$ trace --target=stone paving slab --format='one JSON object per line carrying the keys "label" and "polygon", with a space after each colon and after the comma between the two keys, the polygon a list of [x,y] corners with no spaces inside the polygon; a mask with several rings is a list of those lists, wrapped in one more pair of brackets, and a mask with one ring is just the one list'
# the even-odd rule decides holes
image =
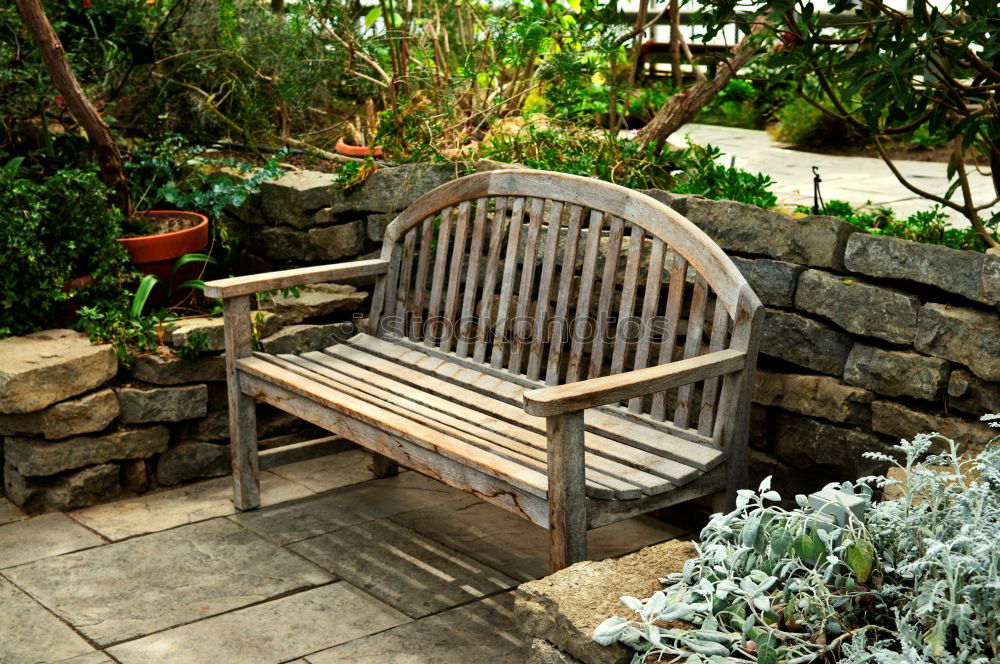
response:
{"label": "stone paving slab", "polygon": [[4,572],[8,578],[100,646],[123,641],[255,603],[299,589],[307,588],[331,581],[329,574],[298,556],[276,547],[228,519],[217,519],[24,565]]}
{"label": "stone paving slab", "polygon": [[0,568],[7,568],[71,552],[104,544],[105,540],[61,513],[53,513],[30,519],[16,521],[0,526]]}
{"label": "stone paving slab", "polygon": [[271,472],[280,477],[305,487],[315,493],[325,492],[341,487],[374,479],[374,475],[369,468],[372,462],[371,454],[365,450],[353,449],[334,454],[272,468]]}
{"label": "stone paving slab", "polygon": [[459,507],[478,503],[477,499],[412,471],[406,471],[395,477],[372,481],[347,487],[313,498],[267,510],[237,514],[231,518],[277,544],[284,545],[368,521],[407,511],[433,506],[452,506]]}
{"label": "stone paving slab", "polygon": [[[232,503],[232,481],[229,476],[196,483],[88,508],[71,513],[72,518],[110,539],[115,541],[138,535],[160,531],[221,516],[233,514],[237,511]],[[312,490],[268,472],[261,472],[261,504],[265,507],[313,495]]]}
{"label": "stone paving slab", "polygon": [[526,645],[513,620],[513,592],[508,592],[501,595],[485,599],[376,634],[357,639],[307,657],[309,664],[343,664],[351,662],[376,662],[380,664],[486,664],[523,664],[527,653]]}
{"label": "stone paving slab", "polygon": [[[547,531],[515,515],[491,505],[477,501],[469,507],[457,507],[445,506],[412,511],[388,517],[393,521],[454,549],[522,581],[535,579],[549,574]],[[599,559],[622,555],[652,544],[681,536],[685,532],[650,517],[640,516],[590,531],[587,535],[588,558]]]}
{"label": "stone paving slab", "polygon": [[[77,658],[98,653],[81,637],[51,613],[5,579],[0,578],[0,661],[4,664],[39,664],[69,660],[75,664],[89,664],[86,660]],[[102,660],[94,659],[95,664]]]}
{"label": "stone paving slab", "polygon": [[518,582],[502,573],[388,520],[378,519],[299,542],[289,548],[413,618],[420,618],[467,602],[514,588]]}
{"label": "stone paving slab", "polygon": [[406,616],[346,583],[338,582],[254,606],[161,632],[110,648],[109,652],[123,664],[217,664],[234,663],[275,664],[402,624],[409,620]]}
{"label": "stone paving slab", "polygon": [[8,500],[0,496],[0,525],[20,520],[27,516],[15,505]]}

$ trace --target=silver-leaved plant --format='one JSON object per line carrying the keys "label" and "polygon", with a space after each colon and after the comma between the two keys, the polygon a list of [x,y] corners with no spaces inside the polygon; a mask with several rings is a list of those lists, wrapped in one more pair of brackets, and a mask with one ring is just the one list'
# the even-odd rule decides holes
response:
{"label": "silver-leaved plant", "polygon": [[[1000,661],[1000,438],[993,438],[979,453],[961,455],[955,442],[938,434],[921,434],[896,446],[903,461],[876,452],[865,455],[899,467],[901,480],[880,476],[832,487],[818,495],[843,497],[847,503],[865,500],[860,517],[849,509],[833,510],[797,495],[797,509],[786,510],[777,505],[780,498],[766,478],[757,491],[740,490],[735,511],[714,515],[702,532],[696,556],[684,564],[683,572],[662,579],[665,589],[644,600],[623,596],[622,601],[638,618],[610,617],[595,629],[593,640],[605,645],[618,641],[636,650],[633,663],[652,661],[717,664],[754,661],[760,664],[830,662],[893,664],[954,663],[986,664]],[[899,499],[871,501],[872,489],[894,487]],[[991,426],[1000,427],[1000,416],[984,416]]]}

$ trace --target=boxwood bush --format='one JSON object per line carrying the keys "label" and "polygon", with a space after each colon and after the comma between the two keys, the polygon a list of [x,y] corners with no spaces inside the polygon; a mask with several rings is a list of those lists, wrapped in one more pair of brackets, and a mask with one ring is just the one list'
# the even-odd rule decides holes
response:
{"label": "boxwood bush", "polygon": [[[0,336],[23,334],[42,329],[69,325],[74,303],[87,304],[102,298],[119,297],[121,292],[120,282],[127,265],[127,255],[117,241],[121,225],[121,213],[108,204],[107,191],[96,173],[90,170],[64,169],[47,178],[34,179],[20,167],[21,162],[15,158],[0,169],[0,318]],[[78,289],[69,288],[70,280],[90,275],[94,281]]]}

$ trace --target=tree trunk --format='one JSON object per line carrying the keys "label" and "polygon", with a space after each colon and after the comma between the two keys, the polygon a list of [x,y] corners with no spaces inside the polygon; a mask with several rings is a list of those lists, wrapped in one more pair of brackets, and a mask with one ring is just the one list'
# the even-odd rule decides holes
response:
{"label": "tree trunk", "polygon": [[18,12],[34,38],[46,69],[73,116],[86,132],[95,149],[103,180],[112,191],[111,202],[127,216],[131,215],[131,206],[122,157],[108,127],[96,109],[85,95],[70,66],[61,43],[50,23],[39,0],[15,0]]}
{"label": "tree trunk", "polygon": [[699,111],[718,93],[751,58],[758,50],[753,38],[771,24],[767,19],[758,19],[752,26],[750,32],[733,48],[731,57],[719,65],[715,77],[710,80],[698,81],[676,94],[660,109],[649,123],[637,132],[636,140],[645,145],[655,141],[660,142],[664,141],[673,133],[696,116]]}
{"label": "tree trunk", "polygon": [[670,45],[671,67],[671,77],[674,87],[679,88],[682,84],[682,73],[680,69],[681,59],[681,42],[679,0],[670,0]]}

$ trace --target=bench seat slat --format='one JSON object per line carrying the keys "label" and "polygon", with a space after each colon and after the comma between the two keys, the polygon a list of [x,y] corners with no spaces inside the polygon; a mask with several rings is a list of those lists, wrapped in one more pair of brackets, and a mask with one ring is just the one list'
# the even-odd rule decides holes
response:
{"label": "bench seat slat", "polygon": [[[299,359],[322,366],[317,372],[333,371],[343,380],[356,381],[370,389],[418,403],[431,409],[435,416],[460,419],[479,435],[497,434],[529,446],[535,450],[539,459],[545,459],[546,442],[544,433],[544,420],[528,416],[521,412],[521,419],[511,416],[512,406],[454,386],[416,374],[420,385],[401,380],[395,375],[384,375],[383,371],[389,362],[368,356],[363,357],[364,365],[355,364],[337,355],[325,355],[321,353],[306,353]],[[655,495],[669,490],[674,486],[667,478],[645,470],[642,464],[659,461],[649,455],[642,457],[618,444],[590,433],[587,442],[586,462],[588,468],[598,473],[592,477],[599,483],[614,488],[616,498],[625,499],[638,487],[647,495]],[[479,428],[486,429],[486,433],[478,432]],[[615,451],[624,453],[616,456]]]}
{"label": "bench seat slat", "polygon": [[[471,408],[480,410],[543,435],[547,431],[544,418],[530,416],[521,409],[505,402],[491,398],[486,394],[460,388],[445,381],[439,381],[406,367],[401,367],[388,360],[361,353],[348,347],[330,347],[326,352],[349,360],[360,366],[376,366],[378,370],[391,372],[394,377],[412,386],[432,386],[436,389],[448,392],[450,396]],[[700,474],[698,469],[634,448],[593,432],[585,432],[585,447],[587,451],[658,478],[647,484],[656,494],[669,488],[666,484],[681,484]]]}
{"label": "bench seat slat", "polygon": [[[489,396],[516,407],[521,421],[529,417],[523,410],[523,391],[545,386],[541,381],[531,381],[521,377],[506,378],[491,372],[490,367],[480,367],[470,361],[453,355],[427,350],[403,340],[397,342],[359,334],[347,340],[344,345],[329,347],[326,352],[339,353],[349,346],[419,372],[425,376],[436,376],[485,396]],[[621,443],[626,447],[653,454],[702,471],[710,470],[725,460],[725,453],[717,447],[689,440],[661,429],[648,417],[629,414],[626,409],[612,406],[588,410],[585,414],[587,431]]]}
{"label": "bench seat slat", "polygon": [[[258,353],[254,356],[311,380],[349,394],[388,411],[414,420],[431,428],[456,437],[484,450],[543,473],[546,468],[544,453],[519,441],[501,435],[458,418],[422,405],[413,400],[402,397],[398,391],[386,391],[340,373],[302,356],[288,355],[277,356]],[[619,497],[636,498],[643,494],[640,487],[596,471],[593,478],[588,478],[588,495],[597,498],[609,499]]]}
{"label": "bench seat slat", "polygon": [[488,453],[467,442],[445,434],[410,419],[382,409],[344,392],[316,382],[257,357],[240,358],[236,363],[238,371],[254,376],[357,420],[398,436],[404,433],[407,440],[457,462],[471,464],[479,470],[543,499],[547,499],[547,477],[543,474],[493,454]]}

